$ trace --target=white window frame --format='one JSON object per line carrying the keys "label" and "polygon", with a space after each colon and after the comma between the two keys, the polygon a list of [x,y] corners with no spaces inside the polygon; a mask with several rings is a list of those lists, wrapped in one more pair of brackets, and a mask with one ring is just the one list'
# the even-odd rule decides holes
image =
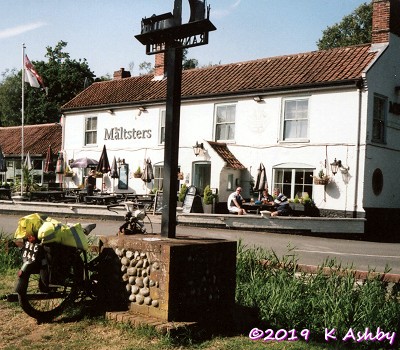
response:
{"label": "white window frame", "polygon": [[[297,193],[298,192],[307,192],[311,198],[313,194],[313,180],[312,176],[315,170],[315,169],[304,166],[299,165],[295,167],[288,166],[286,167],[273,167],[273,186],[271,194],[275,188],[279,188],[288,198],[294,199]],[[284,178],[282,178],[282,182],[277,182],[279,177],[277,172],[287,172],[291,174],[290,182],[284,182]],[[302,183],[296,181],[296,173],[301,173],[299,172],[303,172],[303,176]],[[301,187],[301,191],[295,191],[297,187]],[[286,188],[290,187],[290,193]]]}
{"label": "white window frame", "polygon": [[[282,99],[282,105],[281,128],[281,133],[280,137],[281,141],[292,142],[309,142],[309,124],[310,120],[309,116],[310,104],[310,100],[309,96],[306,97],[295,97]],[[304,135],[297,135],[293,137],[287,137],[286,134],[287,126],[288,122],[292,122],[296,123],[302,122],[306,122],[305,130],[306,134]],[[295,115],[292,117],[287,116],[288,108],[288,103],[299,102],[304,102],[305,100],[307,103],[307,111],[303,114],[301,110],[296,109]]]}
{"label": "white window frame", "polygon": [[[237,103],[225,103],[223,104],[219,104],[215,105],[214,112],[214,139],[216,142],[220,141],[229,142],[233,142],[235,139],[236,116],[237,110]],[[230,107],[234,107],[234,112],[233,121],[231,120],[222,122],[218,122],[218,114],[220,109],[226,109]],[[218,138],[218,134],[217,129],[219,126],[223,126],[229,129],[229,126],[233,126],[233,131],[230,131],[234,134],[230,137],[224,138]]]}
{"label": "white window frame", "polygon": [[[372,137],[372,141],[378,143],[386,143],[386,127],[387,111],[388,101],[387,97],[378,94],[374,94],[373,99],[373,114]],[[375,109],[378,108],[377,103],[379,99],[380,105],[379,104],[379,110]],[[379,135],[376,137],[377,133]]]}
{"label": "white window frame", "polygon": [[[97,143],[97,132],[98,130],[97,125],[98,120],[97,116],[93,115],[89,116],[85,116],[84,123],[84,145],[87,146],[96,145]],[[89,129],[87,128],[89,119],[90,120],[94,120],[96,121],[95,125],[96,124],[95,128]],[[91,139],[93,138],[94,140],[89,140],[89,135],[92,135]],[[89,141],[95,141],[93,142],[87,142]]]}
{"label": "white window frame", "polygon": [[165,126],[166,114],[166,110],[160,110],[159,123],[159,144],[165,144]]}

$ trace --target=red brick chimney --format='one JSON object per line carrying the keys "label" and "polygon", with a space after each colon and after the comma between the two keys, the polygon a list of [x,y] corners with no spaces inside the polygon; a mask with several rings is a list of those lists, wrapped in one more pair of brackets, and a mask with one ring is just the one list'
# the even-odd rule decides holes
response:
{"label": "red brick chimney", "polygon": [[155,54],[155,61],[154,76],[165,76],[166,74],[165,55],[164,53],[159,53]]}
{"label": "red brick chimney", "polygon": [[373,44],[389,42],[390,33],[400,36],[400,0],[373,0],[373,7],[372,30],[372,42]]}
{"label": "red brick chimney", "polygon": [[118,80],[126,78],[131,77],[131,73],[129,71],[125,71],[125,69],[124,68],[120,68],[120,70],[114,72],[113,76],[114,80]]}

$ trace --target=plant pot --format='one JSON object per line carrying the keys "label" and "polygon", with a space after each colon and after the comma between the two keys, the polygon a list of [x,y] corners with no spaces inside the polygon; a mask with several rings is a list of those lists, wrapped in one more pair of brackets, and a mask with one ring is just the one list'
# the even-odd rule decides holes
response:
{"label": "plant pot", "polygon": [[314,184],[319,185],[327,185],[329,182],[329,178],[318,178],[314,177]]}
{"label": "plant pot", "polygon": [[134,178],[141,178],[142,174],[143,173],[134,173]]}
{"label": "plant pot", "polygon": [[212,214],[212,210],[213,206],[212,204],[205,204],[203,205],[204,211],[204,213],[207,214]]}

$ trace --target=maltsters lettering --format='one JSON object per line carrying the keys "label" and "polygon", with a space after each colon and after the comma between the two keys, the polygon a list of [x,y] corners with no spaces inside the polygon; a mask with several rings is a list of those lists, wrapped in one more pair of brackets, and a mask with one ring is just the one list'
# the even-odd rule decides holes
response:
{"label": "maltsters lettering", "polygon": [[151,138],[152,136],[152,131],[151,129],[143,130],[136,130],[135,128],[131,129],[126,129],[122,127],[116,127],[109,129],[105,129],[104,140],[121,140],[142,139]]}

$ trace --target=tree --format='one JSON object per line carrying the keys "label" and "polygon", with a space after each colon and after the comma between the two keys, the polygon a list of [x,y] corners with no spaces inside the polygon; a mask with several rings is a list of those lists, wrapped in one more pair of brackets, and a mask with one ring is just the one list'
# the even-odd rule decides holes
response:
{"label": "tree", "polygon": [[[32,62],[36,70],[43,80],[46,87],[46,93],[43,89],[33,88],[26,84],[25,93],[24,124],[38,124],[42,123],[59,122],[61,115],[61,106],[73,98],[87,86],[93,83],[95,74],[90,70],[86,59],[72,60],[70,56],[64,49],[68,44],[61,40],[54,48],[50,47],[46,48],[47,52],[45,56],[49,62],[40,61]],[[21,125],[21,107],[22,85],[21,87],[22,71],[17,72],[14,70],[3,75],[3,80],[0,85],[0,124],[4,126]]]}
{"label": "tree", "polygon": [[368,4],[364,3],[357,8],[353,13],[344,17],[341,22],[334,25],[324,30],[321,39],[317,42],[318,50],[332,49],[331,48],[348,46],[362,44],[371,42],[372,22],[372,3]]}

